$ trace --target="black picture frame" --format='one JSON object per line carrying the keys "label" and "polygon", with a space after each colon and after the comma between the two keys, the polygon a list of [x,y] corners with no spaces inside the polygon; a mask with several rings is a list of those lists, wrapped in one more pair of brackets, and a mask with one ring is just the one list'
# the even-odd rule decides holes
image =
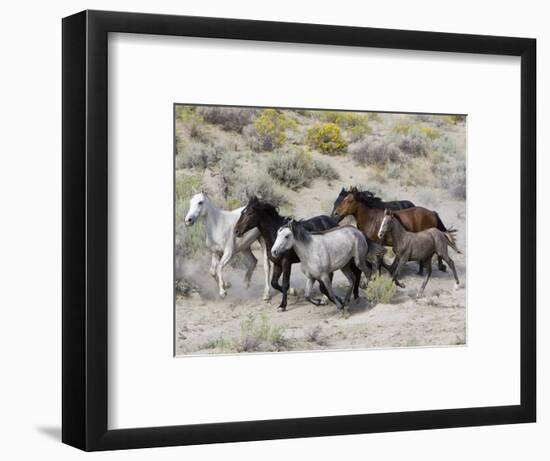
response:
{"label": "black picture frame", "polygon": [[[62,202],[62,278],[62,442],[88,451],[274,439],[534,422],[536,418],[536,39],[504,37],[244,20],[96,11],[84,11],[63,19],[62,70],[62,171],[63,183]],[[108,254],[107,119],[107,45],[109,32],[218,38],[275,42],[300,43],[517,56],[521,57],[521,339],[521,399],[519,405],[304,418],[109,430],[107,425],[108,405]]]}

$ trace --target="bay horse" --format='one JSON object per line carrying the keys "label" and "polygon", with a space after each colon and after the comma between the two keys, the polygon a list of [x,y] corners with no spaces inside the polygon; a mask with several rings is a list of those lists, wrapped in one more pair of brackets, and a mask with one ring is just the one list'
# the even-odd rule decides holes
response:
{"label": "bay horse", "polygon": [[385,210],[384,215],[378,233],[378,237],[382,240],[387,234],[391,234],[392,247],[395,254],[397,263],[392,275],[392,279],[396,285],[402,288],[406,287],[397,279],[404,264],[409,261],[420,261],[427,270],[427,275],[419,291],[419,297],[423,293],[426,285],[431,276],[432,268],[432,258],[435,253],[440,257],[448,264],[452,271],[455,279],[456,285],[458,288],[459,281],[454,262],[449,256],[448,251],[449,246],[458,253],[462,252],[456,247],[456,241],[454,236],[455,230],[449,230],[444,232],[436,228],[432,228],[417,232],[408,232],[405,228],[399,216],[395,211]]}
{"label": "bay horse", "polygon": [[[287,296],[290,285],[291,265],[301,262],[295,251],[291,249],[276,256],[272,254],[271,250],[277,236],[277,232],[280,227],[286,225],[289,219],[280,215],[276,207],[267,202],[259,200],[256,196],[252,196],[247,205],[242,211],[234,229],[237,237],[241,237],[253,229],[258,229],[266,244],[268,256],[273,264],[273,270],[271,282],[271,286],[282,293],[282,298],[278,310],[285,311],[287,306]],[[304,227],[309,231],[321,231],[336,227],[338,222],[328,216],[322,215],[301,221]],[[320,292],[329,298],[329,294],[325,288],[324,284],[320,282]],[[354,289],[354,296],[358,296],[359,281]],[[360,276],[360,270],[354,266],[352,270]],[[278,283],[282,273],[282,286]]]}
{"label": "bay horse", "polygon": [[228,264],[235,254],[240,252],[244,256],[247,269],[245,275],[245,283],[248,288],[252,275],[257,263],[257,259],[252,252],[251,248],[252,242],[259,241],[262,248],[265,278],[263,300],[270,300],[270,265],[267,248],[258,230],[254,229],[236,239],[234,232],[234,227],[244,207],[229,211],[217,208],[209,198],[206,192],[202,191],[193,196],[190,201],[190,206],[184,221],[186,226],[190,226],[200,219],[204,219],[206,231],[206,245],[211,253],[211,261],[210,274],[218,282],[219,295],[224,298],[227,294],[226,289],[228,285],[223,279],[223,269]]}
{"label": "bay horse", "polygon": [[[363,233],[353,226],[339,226],[320,232],[310,233],[301,222],[291,220],[278,230],[276,239],[271,249],[271,253],[275,257],[293,248],[301,261],[301,269],[306,277],[305,298],[310,302],[317,304],[311,297],[311,290],[315,280],[322,282],[328,292],[329,299],[341,309],[345,308],[349,303],[353,291],[359,280],[362,271],[369,281],[371,274],[371,270],[366,264],[368,248],[368,243]],[[343,301],[333,292],[331,274],[337,270],[341,270],[350,283]],[[360,270],[358,278],[351,266],[352,261]]]}
{"label": "bay horse", "polygon": [[[333,210],[332,217],[338,221],[342,220],[345,216],[354,215],[358,227],[370,240],[379,241],[378,232],[384,216],[385,209],[380,206],[381,200],[375,196],[368,196],[363,194],[355,187],[351,187],[348,193],[336,208]],[[399,210],[393,210],[395,215],[399,217],[406,230],[410,232],[417,232],[432,228],[436,228],[443,232],[447,232],[447,229],[441,220],[437,212],[421,207],[417,206]],[[446,268],[441,258],[438,255],[438,269],[446,272]],[[391,247],[391,238],[385,237],[380,243]],[[418,274],[422,276],[423,270],[420,262]],[[382,266],[391,271],[386,264]]]}
{"label": "bay horse", "polygon": [[[365,200],[369,201],[373,207],[377,207],[383,209],[397,210],[415,207],[414,203],[408,200],[387,201],[382,201],[380,198],[376,197],[374,193],[365,189],[364,191],[358,191],[359,196]],[[340,192],[333,205],[332,215],[334,215],[334,212],[347,195],[350,192],[343,187]],[[344,218],[342,217],[339,221],[340,221]]]}

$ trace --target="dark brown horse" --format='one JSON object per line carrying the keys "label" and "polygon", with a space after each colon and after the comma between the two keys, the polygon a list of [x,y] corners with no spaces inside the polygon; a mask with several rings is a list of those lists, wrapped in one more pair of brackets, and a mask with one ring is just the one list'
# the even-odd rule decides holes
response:
{"label": "dark brown horse", "polygon": [[[369,197],[362,194],[356,187],[352,187],[345,198],[341,202],[333,211],[332,217],[339,221],[344,217],[350,215],[354,216],[357,223],[357,227],[371,240],[378,241],[378,234],[384,215],[384,208],[379,207],[379,199],[376,197]],[[394,210],[395,215],[399,217],[407,231],[412,232],[417,232],[432,228],[436,228],[443,232],[448,231],[441,220],[437,212],[421,207],[413,207],[400,210]],[[438,266],[441,271],[447,271],[442,259],[438,255]],[[382,243],[387,246],[392,246],[391,238],[388,234]],[[423,274],[422,265],[420,262],[419,275]]]}

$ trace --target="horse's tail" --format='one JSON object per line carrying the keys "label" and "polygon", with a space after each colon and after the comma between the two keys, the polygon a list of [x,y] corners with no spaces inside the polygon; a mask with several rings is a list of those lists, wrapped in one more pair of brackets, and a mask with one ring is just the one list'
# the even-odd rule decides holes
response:
{"label": "horse's tail", "polygon": [[455,251],[460,254],[462,254],[462,252],[457,248],[456,243],[455,232],[456,234],[457,230],[452,228],[444,232],[445,237],[450,247]]}
{"label": "horse's tail", "polygon": [[447,228],[445,226],[439,216],[437,212],[434,211],[437,223],[437,229],[438,229],[443,232],[448,232]]}

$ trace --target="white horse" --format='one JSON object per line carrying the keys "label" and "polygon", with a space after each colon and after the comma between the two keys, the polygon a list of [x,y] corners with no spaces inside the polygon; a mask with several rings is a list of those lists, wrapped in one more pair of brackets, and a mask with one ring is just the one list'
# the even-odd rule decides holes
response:
{"label": "white horse", "polygon": [[[366,265],[368,250],[368,243],[363,233],[353,226],[341,226],[318,232],[308,232],[300,222],[292,220],[286,225],[281,227],[278,231],[276,240],[272,247],[271,252],[274,257],[293,247],[300,260],[302,271],[307,279],[305,291],[305,298],[312,303],[318,305],[318,301],[311,298],[311,290],[315,280],[323,282],[329,295],[329,299],[341,308],[348,304],[356,281],[356,276],[351,266],[352,261],[364,274],[369,281],[372,272]],[[337,270],[341,270],[350,282],[350,286],[343,301],[335,295],[332,286],[332,280],[330,274]]]}
{"label": "white horse", "polygon": [[206,244],[212,255],[210,274],[217,281],[219,289],[219,295],[224,298],[227,293],[225,288],[229,285],[223,279],[223,269],[237,252],[243,253],[247,266],[245,277],[245,282],[248,289],[252,275],[257,263],[257,259],[251,251],[252,242],[259,241],[262,247],[265,277],[264,300],[270,299],[270,264],[265,243],[261,237],[259,230],[255,228],[246,233],[240,238],[236,238],[234,231],[235,225],[244,207],[229,211],[216,208],[204,191],[194,195],[190,201],[190,207],[185,219],[185,226],[191,226],[200,218],[205,219],[206,235]]}

